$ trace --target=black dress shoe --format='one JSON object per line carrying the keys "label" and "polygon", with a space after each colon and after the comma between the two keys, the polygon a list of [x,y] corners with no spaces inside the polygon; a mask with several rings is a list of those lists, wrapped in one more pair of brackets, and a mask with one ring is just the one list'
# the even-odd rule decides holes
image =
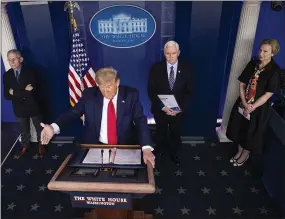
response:
{"label": "black dress shoe", "polygon": [[18,154],[19,157],[23,155],[28,149],[28,146],[27,145],[23,145],[21,148],[20,152]]}
{"label": "black dress shoe", "polygon": [[44,146],[41,144],[39,144],[39,154],[42,159],[43,157],[44,156],[46,152]]}
{"label": "black dress shoe", "polygon": [[171,156],[171,159],[177,166],[180,165],[180,158],[177,156]]}

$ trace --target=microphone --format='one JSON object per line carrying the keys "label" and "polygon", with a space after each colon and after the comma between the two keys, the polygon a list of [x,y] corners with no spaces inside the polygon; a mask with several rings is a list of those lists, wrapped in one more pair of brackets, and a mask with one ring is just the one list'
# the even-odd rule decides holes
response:
{"label": "microphone", "polygon": [[101,157],[102,169],[103,167],[103,155],[104,151],[105,150],[101,149]]}
{"label": "microphone", "polygon": [[110,163],[111,151],[111,149],[109,149],[109,163]]}

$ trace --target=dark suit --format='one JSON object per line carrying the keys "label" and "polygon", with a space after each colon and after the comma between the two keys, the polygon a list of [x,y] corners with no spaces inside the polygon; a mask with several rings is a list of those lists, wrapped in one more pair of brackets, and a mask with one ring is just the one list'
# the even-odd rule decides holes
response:
{"label": "dark suit", "polygon": [[[185,62],[179,60],[178,63],[176,76],[174,86],[172,90],[170,88],[168,78],[167,65],[166,61],[156,63],[151,67],[149,75],[148,88],[148,94],[151,101],[151,110],[154,116],[156,123],[157,149],[158,152],[162,152],[164,147],[169,143],[169,147],[171,155],[176,155],[181,144],[181,130],[185,111],[188,105],[193,86],[192,85],[192,73],[189,65]],[[173,94],[183,112],[178,114],[175,116],[168,116],[162,109],[164,106],[158,97],[159,94]],[[169,127],[169,136],[170,138],[168,142],[168,125]]]}
{"label": "dark suit", "polygon": [[[11,69],[4,73],[3,77],[4,91],[4,95],[7,100],[12,100],[12,104],[14,113],[21,126],[22,137],[22,141],[25,145],[29,143],[30,135],[30,118],[32,118],[35,127],[38,135],[38,141],[41,130],[40,121],[40,114],[38,105],[35,98],[35,93],[37,86],[36,75],[36,71],[27,68],[22,66],[18,81],[16,78],[15,73],[13,69]],[[25,87],[31,83],[33,90],[29,91],[25,90]],[[8,90],[13,89],[13,95],[10,94]]]}
{"label": "dark suit", "polygon": [[[136,144],[137,140],[134,136],[138,136],[138,141],[141,146],[152,145],[151,138],[147,123],[147,120],[144,114],[142,106],[139,99],[139,94],[136,89],[124,86],[119,86],[117,101],[117,134],[118,144]],[[79,117],[84,114],[85,120],[83,143],[90,144],[98,144],[100,135],[103,103],[103,96],[100,90],[96,87],[94,87],[85,89],[81,98],[77,104],[68,112],[59,117],[55,122],[60,127],[66,125],[71,119]]]}

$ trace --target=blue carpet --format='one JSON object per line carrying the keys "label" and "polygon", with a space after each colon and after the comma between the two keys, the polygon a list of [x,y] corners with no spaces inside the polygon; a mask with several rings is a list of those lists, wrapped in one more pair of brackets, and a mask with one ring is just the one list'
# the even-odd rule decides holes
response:
{"label": "blue carpet", "polygon": [[[232,154],[232,144],[221,144],[213,142],[208,142],[204,144],[184,144],[182,148],[182,163],[180,167],[175,167],[166,155],[157,160],[155,175],[157,189],[155,194],[149,195],[141,199],[137,199],[134,204],[135,210],[141,210],[153,214],[155,219],[202,218],[281,218],[281,214],[267,194],[260,179],[260,174],[252,164],[250,160],[242,167],[238,168],[234,167],[229,163],[229,159]],[[38,149],[36,145],[20,158],[13,155],[20,149],[18,144],[2,167],[2,219],[47,219],[82,218],[85,209],[71,207],[69,196],[61,192],[49,191],[46,187],[52,176],[69,153],[71,153],[76,149],[74,144],[53,144],[48,146],[48,152],[42,160],[37,155]]]}
{"label": "blue carpet", "polygon": [[15,142],[15,141],[18,137],[20,133],[19,123],[1,123],[1,163],[5,158],[11,148]]}

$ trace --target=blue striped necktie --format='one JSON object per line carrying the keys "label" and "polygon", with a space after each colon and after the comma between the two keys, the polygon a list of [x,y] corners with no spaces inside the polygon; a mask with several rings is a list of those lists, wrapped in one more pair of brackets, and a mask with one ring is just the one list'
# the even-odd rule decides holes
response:
{"label": "blue striped necktie", "polygon": [[174,68],[175,67],[171,66],[169,78],[169,83],[171,91],[172,90],[174,86],[175,79],[174,78]]}

